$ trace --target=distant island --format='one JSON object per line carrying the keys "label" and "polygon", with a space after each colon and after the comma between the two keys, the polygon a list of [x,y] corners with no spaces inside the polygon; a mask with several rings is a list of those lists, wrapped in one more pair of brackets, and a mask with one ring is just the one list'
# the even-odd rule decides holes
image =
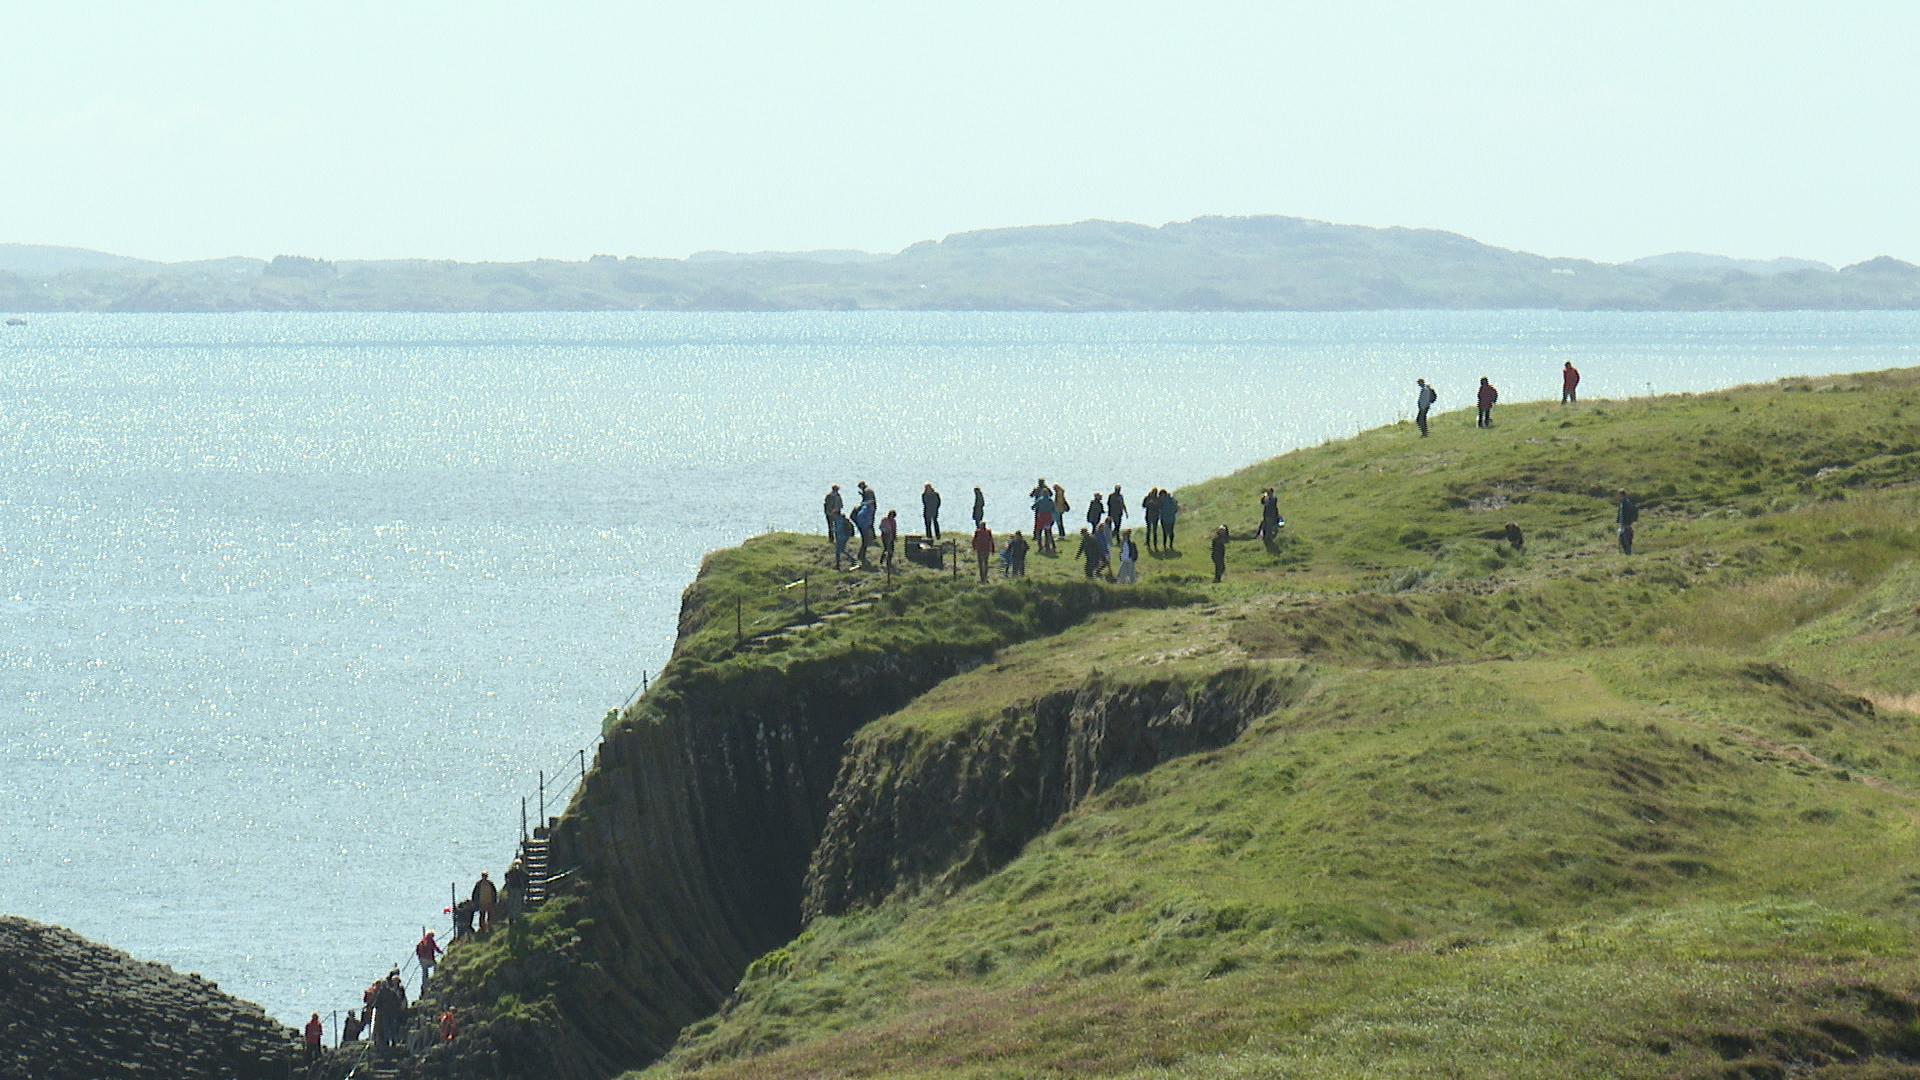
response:
{"label": "distant island", "polygon": [[1207,217],[1158,227],[1103,221],[965,232],[884,255],[853,251],[701,253],[684,260],[601,255],[579,262],[470,263],[422,260],[336,261],[293,255],[163,263],[70,248],[0,244],[0,312],[403,311],[788,310],[1201,311],[1440,309],[1671,310],[1920,309],[1920,267],[1887,256],[1839,268],[1806,259],[1747,260],[1678,252],[1616,264],[1512,252],[1445,231],[1341,225],[1286,217]]}

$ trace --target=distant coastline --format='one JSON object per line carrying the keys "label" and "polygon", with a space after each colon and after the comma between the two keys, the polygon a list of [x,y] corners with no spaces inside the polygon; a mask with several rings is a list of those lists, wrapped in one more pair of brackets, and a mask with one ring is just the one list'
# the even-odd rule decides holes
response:
{"label": "distant coastline", "polygon": [[1920,267],[1886,256],[1839,268],[1805,259],[1743,260],[1714,255],[1673,253],[1613,264],[1516,252],[1436,230],[1350,226],[1283,217],[1207,217],[1158,227],[1101,221],[966,232],[885,255],[851,251],[700,253],[682,260],[603,255],[576,262],[469,263],[423,260],[335,261],[296,255],[163,263],[70,248],[0,244],[0,313],[288,311],[480,312],[636,310],[705,311],[876,310],[919,311],[1302,311],[1495,309],[1669,311],[1920,310]]}

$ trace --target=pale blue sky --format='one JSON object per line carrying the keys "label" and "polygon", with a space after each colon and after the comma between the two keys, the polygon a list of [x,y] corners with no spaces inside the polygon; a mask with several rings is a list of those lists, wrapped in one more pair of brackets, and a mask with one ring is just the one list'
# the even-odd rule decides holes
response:
{"label": "pale blue sky", "polygon": [[1679,249],[1850,262],[1885,252],[1920,261],[1918,3],[1409,3],[811,3],[441,4],[0,2],[0,241],[71,244],[165,259],[294,253],[331,257],[578,258],[597,253],[680,256],[701,249],[852,247],[881,251],[975,227],[1111,218],[1156,224],[1206,214],[1279,213],[1361,224],[1433,226],[1536,252],[1614,260]]}

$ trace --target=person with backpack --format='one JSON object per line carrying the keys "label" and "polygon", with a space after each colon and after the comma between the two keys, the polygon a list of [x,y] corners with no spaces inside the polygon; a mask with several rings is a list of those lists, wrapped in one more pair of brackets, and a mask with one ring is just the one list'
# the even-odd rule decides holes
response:
{"label": "person with backpack", "polygon": [[978,523],[972,539],[972,548],[976,556],[980,584],[988,583],[989,559],[995,554],[995,544],[993,536],[983,519]]}
{"label": "person with backpack", "polygon": [[1498,392],[1487,377],[1482,376],[1477,395],[1478,418],[1476,427],[1489,429],[1492,425],[1491,412],[1498,399]]}
{"label": "person with backpack", "polygon": [[1437,393],[1422,377],[1416,380],[1419,389],[1416,399],[1416,413],[1415,422],[1421,437],[1427,437],[1429,433],[1428,416],[1430,410],[1437,400]]}
{"label": "person with backpack", "polygon": [[834,483],[823,501],[823,509],[826,518],[829,538],[832,539],[834,516],[843,510],[844,503],[840,491],[840,485]]}
{"label": "person with backpack", "polygon": [[1171,491],[1163,489],[1160,496],[1159,509],[1163,549],[1169,552],[1174,552],[1175,529],[1179,508],[1178,503]]}
{"label": "person with backpack", "polygon": [[1577,402],[1577,388],[1581,377],[1579,372],[1569,360],[1563,365],[1563,392],[1561,401],[1562,405]]}
{"label": "person with backpack", "polygon": [[1119,584],[1128,585],[1138,582],[1137,574],[1138,548],[1132,539],[1132,530],[1124,530],[1118,542],[1118,572],[1117,579]]}
{"label": "person with backpack", "polygon": [[1221,583],[1225,572],[1227,546],[1230,534],[1227,525],[1223,524],[1218,527],[1212,538],[1211,545],[1211,554],[1214,567],[1214,583]]}
{"label": "person with backpack", "polygon": [[1034,539],[1041,553],[1052,554],[1055,549],[1053,537],[1053,521],[1056,511],[1052,490],[1042,482],[1034,491],[1032,504],[1034,513]]}
{"label": "person with backpack", "polygon": [[930,482],[924,485],[922,494],[924,535],[928,540],[937,540],[941,535],[939,515],[941,503],[941,496]]}
{"label": "person with backpack", "polygon": [[1623,488],[1617,495],[1617,504],[1616,521],[1620,551],[1626,555],[1631,555],[1634,539],[1634,525],[1638,517],[1637,507]]}
{"label": "person with backpack", "polygon": [[984,520],[985,499],[982,489],[977,486],[973,489],[972,517],[977,529]]}

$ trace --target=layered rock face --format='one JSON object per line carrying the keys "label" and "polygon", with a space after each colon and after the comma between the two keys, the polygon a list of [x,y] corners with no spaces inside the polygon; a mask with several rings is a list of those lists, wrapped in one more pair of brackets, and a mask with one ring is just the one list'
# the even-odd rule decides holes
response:
{"label": "layered rock face", "polygon": [[296,1033],[271,1020],[260,1007],[231,997],[206,980],[134,958],[60,928],[9,917],[0,917],[0,1076],[52,1080],[98,1080],[109,1077],[162,1078],[169,1080],[283,1080],[293,1059]]}

